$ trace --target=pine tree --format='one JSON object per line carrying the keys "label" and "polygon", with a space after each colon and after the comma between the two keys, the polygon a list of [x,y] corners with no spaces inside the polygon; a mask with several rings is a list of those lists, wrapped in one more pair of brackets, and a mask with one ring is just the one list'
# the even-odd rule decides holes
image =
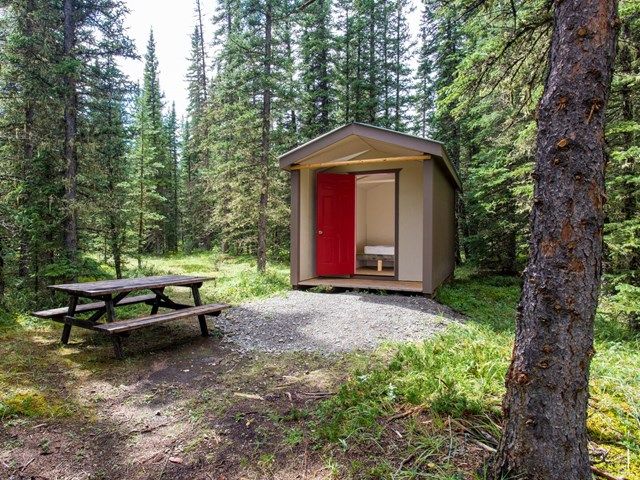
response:
{"label": "pine tree", "polygon": [[127,157],[129,134],[125,125],[126,121],[125,106],[131,87],[113,58],[109,57],[104,61],[97,61],[92,70],[101,74],[96,76],[96,82],[92,85],[86,125],[86,142],[81,149],[81,169],[92,174],[83,176],[79,186],[82,191],[86,192],[85,197],[80,203],[86,228],[96,233],[96,241],[104,239],[105,251],[109,252],[118,279],[123,277],[124,257],[128,249],[127,235],[130,221],[127,187],[128,172]]}
{"label": "pine tree", "polygon": [[[507,392],[503,403],[505,416],[503,434],[496,458],[493,478],[511,477],[580,480],[592,477],[588,446],[587,411],[589,395],[589,366],[594,353],[594,323],[602,270],[602,232],[604,220],[605,170],[604,121],[615,57],[617,1],[568,1],[556,5],[548,75],[539,109],[534,194],[535,200],[531,217],[531,254],[526,272],[516,323],[516,336],[511,363],[506,380]],[[586,25],[591,29],[589,37],[574,33]]]}
{"label": "pine tree", "polygon": [[397,0],[391,5],[394,7],[391,13],[390,24],[392,36],[390,43],[393,58],[388,68],[390,80],[389,85],[392,95],[391,102],[389,96],[385,100],[385,105],[390,105],[387,122],[390,127],[398,131],[407,130],[408,116],[412,87],[411,80],[410,60],[413,45],[411,41],[407,17],[412,12],[411,3],[407,0]]}
{"label": "pine tree", "polygon": [[413,102],[415,111],[415,115],[413,121],[413,132],[416,134],[425,138],[431,134],[432,128],[432,120],[435,107],[436,88],[434,80],[434,63],[435,63],[433,46],[435,41],[434,34],[434,30],[432,27],[435,13],[429,3],[424,3],[421,17],[419,37],[418,64],[415,79],[414,93]]}
{"label": "pine tree", "polygon": [[317,0],[301,14],[302,31],[300,41],[301,67],[301,76],[304,94],[302,109],[302,118],[301,133],[304,139],[310,139],[330,130],[333,125],[333,120],[335,108],[332,82],[333,72],[331,54],[331,49],[333,40],[330,26],[331,0]]}
{"label": "pine tree", "polygon": [[640,329],[640,219],[637,212],[640,201],[638,182],[640,175],[640,93],[640,26],[637,21],[640,14],[640,1],[627,1],[621,4],[620,15],[621,24],[616,65],[608,114],[607,143],[609,147],[609,163],[607,171],[607,191],[605,239],[605,286],[607,293],[613,294],[610,310],[613,315],[626,319],[633,328]]}
{"label": "pine tree", "polygon": [[172,252],[177,252],[180,235],[180,225],[179,186],[180,182],[179,169],[179,151],[178,128],[175,105],[175,101],[167,118],[166,126],[170,161],[170,190],[167,198],[168,214],[166,220],[166,237],[167,249]]}
{"label": "pine tree", "polygon": [[170,200],[173,195],[172,172],[172,162],[168,138],[163,116],[163,96],[159,83],[159,69],[153,32],[151,30],[145,56],[145,64],[142,89],[138,98],[136,120],[134,127],[136,135],[132,157],[137,166],[136,174],[138,185],[137,193],[138,237],[138,259],[142,253],[164,253],[168,247],[167,237],[168,227],[168,220],[173,211]]}
{"label": "pine tree", "polygon": [[5,123],[0,128],[15,133],[17,125],[24,134],[16,136],[4,145],[1,155],[7,171],[17,179],[3,200],[12,206],[16,237],[10,240],[11,248],[17,251],[16,275],[22,279],[32,278],[33,289],[38,291],[43,284],[74,277],[84,265],[79,256],[88,245],[83,245],[83,238],[90,239],[90,232],[83,233],[83,219],[80,215],[77,206],[84,193],[78,179],[92,174],[82,170],[83,160],[81,152],[89,140],[80,133],[88,127],[89,107],[97,91],[92,87],[100,81],[104,72],[91,67],[109,57],[133,56],[131,42],[124,34],[123,19],[127,11],[122,1],[96,0],[80,3],[69,0],[57,3],[38,0],[16,0],[5,2],[1,11],[3,39],[1,50],[3,68],[0,81],[5,94],[0,99],[0,105]]}

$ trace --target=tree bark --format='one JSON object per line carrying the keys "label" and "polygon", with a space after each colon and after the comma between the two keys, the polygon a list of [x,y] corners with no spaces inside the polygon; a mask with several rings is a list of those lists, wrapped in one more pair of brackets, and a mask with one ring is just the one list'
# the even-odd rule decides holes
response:
{"label": "tree bark", "polygon": [[78,245],[76,200],[77,194],[77,170],[78,164],[76,140],[77,132],[77,91],[75,66],[70,65],[74,60],[74,51],[76,43],[75,4],[74,0],[64,0],[64,61],[70,64],[66,67],[67,72],[64,77],[65,93],[65,104],[64,113],[65,125],[64,154],[67,165],[65,179],[65,198],[67,210],[67,215],[65,221],[65,246],[68,259],[72,265],[76,266]]}
{"label": "tree bark", "polygon": [[265,30],[264,65],[263,80],[264,84],[263,97],[262,126],[261,152],[260,159],[261,168],[260,193],[258,219],[258,242],[257,267],[259,272],[264,272],[266,269],[267,253],[267,216],[269,185],[269,166],[271,123],[271,82],[272,52],[272,8],[271,1],[267,0],[265,10]]}
{"label": "tree bark", "polygon": [[534,175],[534,203],[531,216],[530,256],[517,318],[515,344],[511,364],[506,377],[507,392],[503,404],[505,420],[503,434],[493,467],[494,478],[515,477],[524,479],[583,480],[592,478],[587,447],[586,416],[588,396],[589,365],[593,354],[593,322],[598,298],[601,273],[605,158],[604,149],[604,113],[610,87],[614,60],[617,23],[617,2],[613,0],[564,0],[555,3],[549,72],[539,109],[536,164]]}

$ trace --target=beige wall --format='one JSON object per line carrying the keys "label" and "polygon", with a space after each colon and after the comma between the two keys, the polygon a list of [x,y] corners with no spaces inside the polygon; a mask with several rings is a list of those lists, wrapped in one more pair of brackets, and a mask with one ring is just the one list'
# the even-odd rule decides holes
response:
{"label": "beige wall", "polygon": [[366,215],[367,209],[367,193],[365,189],[357,184],[356,193],[356,250],[359,254],[363,252],[367,237]]}
{"label": "beige wall", "polygon": [[312,279],[315,275],[315,250],[314,246],[315,214],[315,173],[310,170],[300,170],[300,261],[299,270],[300,280]]}
{"label": "beige wall", "polygon": [[395,245],[395,182],[390,182],[375,184],[358,183],[356,193],[356,244],[358,253],[363,253],[365,245]]}
{"label": "beige wall", "polygon": [[395,184],[392,182],[377,185],[366,190],[366,240],[368,245],[395,245]]}
{"label": "beige wall", "polygon": [[434,162],[433,175],[433,247],[432,278],[434,290],[453,273],[455,266],[455,203],[454,188],[439,165]]}

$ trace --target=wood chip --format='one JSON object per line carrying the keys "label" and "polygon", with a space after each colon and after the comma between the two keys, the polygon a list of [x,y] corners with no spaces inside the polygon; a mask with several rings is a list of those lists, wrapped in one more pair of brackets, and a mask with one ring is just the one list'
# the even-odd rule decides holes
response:
{"label": "wood chip", "polygon": [[184,460],[180,457],[169,457],[169,462],[176,464],[183,464],[184,462]]}

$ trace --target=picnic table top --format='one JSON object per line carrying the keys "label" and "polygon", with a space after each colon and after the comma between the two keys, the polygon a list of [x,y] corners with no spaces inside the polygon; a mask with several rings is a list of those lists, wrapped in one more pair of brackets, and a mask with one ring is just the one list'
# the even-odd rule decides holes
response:
{"label": "picnic table top", "polygon": [[114,294],[139,290],[165,287],[170,286],[185,286],[202,283],[206,281],[213,280],[213,277],[177,275],[165,275],[163,276],[155,276],[126,279],[110,280],[69,284],[53,285],[49,286],[49,288],[71,294],[88,296],[90,297]]}

